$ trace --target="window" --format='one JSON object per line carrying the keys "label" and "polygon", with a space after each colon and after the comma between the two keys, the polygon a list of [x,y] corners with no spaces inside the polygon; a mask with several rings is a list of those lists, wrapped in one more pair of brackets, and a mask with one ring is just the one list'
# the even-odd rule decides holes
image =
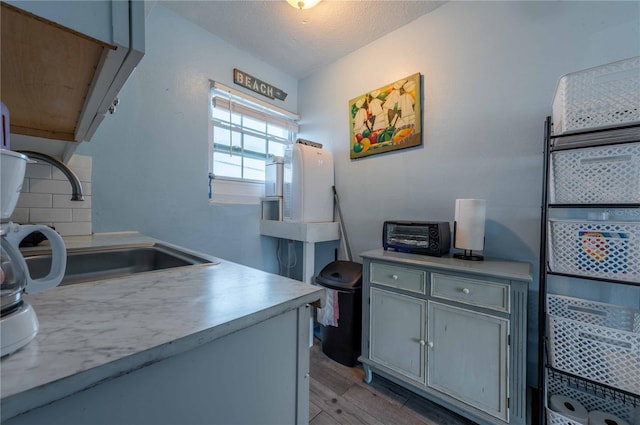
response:
{"label": "window", "polygon": [[210,187],[209,196],[212,200],[227,202],[258,202],[263,193],[264,187],[266,161],[275,156],[283,156],[285,147],[294,141],[298,128],[296,121],[297,116],[274,106],[217,83],[213,83],[211,90],[210,131]]}

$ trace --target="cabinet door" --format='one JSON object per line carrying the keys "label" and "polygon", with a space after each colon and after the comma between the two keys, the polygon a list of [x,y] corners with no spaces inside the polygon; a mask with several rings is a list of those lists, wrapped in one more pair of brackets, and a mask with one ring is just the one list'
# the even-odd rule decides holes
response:
{"label": "cabinet door", "polygon": [[370,294],[370,359],[399,373],[423,384],[425,380],[424,344],[426,309],[426,301],[415,298],[371,287]]}
{"label": "cabinet door", "polygon": [[428,376],[427,385],[504,421],[508,421],[507,397],[508,379],[508,336],[509,320],[429,301],[428,306]]}

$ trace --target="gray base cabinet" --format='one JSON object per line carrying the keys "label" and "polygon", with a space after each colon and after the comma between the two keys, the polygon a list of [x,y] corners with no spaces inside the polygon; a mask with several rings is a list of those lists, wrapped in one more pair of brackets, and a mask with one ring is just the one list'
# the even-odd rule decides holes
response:
{"label": "gray base cabinet", "polygon": [[365,381],[371,382],[374,372],[481,424],[526,424],[526,322],[528,285],[531,280],[531,265],[524,263],[486,260],[482,262],[472,262],[450,258],[440,258],[375,250],[361,254],[363,258],[363,340],[361,361],[366,372]]}
{"label": "gray base cabinet", "polygon": [[309,306],[303,306],[205,344],[194,349],[146,366],[12,418],[1,423],[5,425],[75,424],[80,425],[147,424],[152,425],[199,424],[309,424]]}
{"label": "gray base cabinet", "polygon": [[369,351],[371,360],[380,364],[422,384],[425,384],[425,364],[424,357],[425,353],[422,346],[416,343],[418,335],[423,335],[426,322],[426,302],[415,298],[375,288],[371,288],[369,293],[371,306],[370,323],[371,334]]}
{"label": "gray base cabinet", "polygon": [[428,387],[432,388],[479,409],[506,422],[508,421],[507,396],[508,380],[508,336],[509,320],[430,301],[428,319],[429,323],[428,330],[429,337],[428,346]]}

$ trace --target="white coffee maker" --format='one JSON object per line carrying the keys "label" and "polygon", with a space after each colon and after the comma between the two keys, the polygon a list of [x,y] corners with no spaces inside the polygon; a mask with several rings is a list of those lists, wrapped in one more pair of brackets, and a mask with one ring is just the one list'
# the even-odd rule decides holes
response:
{"label": "white coffee maker", "polygon": [[[12,353],[30,342],[37,334],[39,325],[34,309],[30,304],[22,299],[23,294],[38,292],[57,286],[63,278],[66,267],[66,248],[60,235],[48,226],[40,225],[19,225],[9,221],[17,202],[23,183],[28,157],[22,154],[5,149],[0,149],[1,162],[0,167],[0,206],[1,210],[0,235],[0,287],[1,291],[0,332],[1,345],[0,356],[4,356]],[[27,264],[19,249],[20,242],[27,236],[36,231],[41,232],[50,242],[52,261],[50,272],[45,277],[38,279],[31,279]]]}

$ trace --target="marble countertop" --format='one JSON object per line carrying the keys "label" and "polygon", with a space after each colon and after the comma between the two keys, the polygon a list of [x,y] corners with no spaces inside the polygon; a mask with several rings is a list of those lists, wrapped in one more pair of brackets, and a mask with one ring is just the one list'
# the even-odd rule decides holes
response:
{"label": "marble countertop", "polygon": [[389,261],[399,261],[420,266],[426,266],[439,269],[460,272],[464,272],[476,274],[530,282],[532,281],[532,265],[525,262],[521,262],[501,260],[486,258],[482,261],[472,261],[457,259],[450,256],[446,257],[440,257],[403,253],[390,250],[376,249],[360,254],[361,257]]}
{"label": "marble countertop", "polygon": [[[0,387],[2,420],[8,418],[166,358],[184,352],[221,337],[309,303],[319,301],[324,289],[199,253],[217,263],[192,266],[139,274],[128,277],[57,287],[42,293],[27,295],[23,298],[34,307],[40,324],[38,335],[26,347],[0,360]],[[162,242],[133,232],[123,232],[64,238],[67,249]]]}

